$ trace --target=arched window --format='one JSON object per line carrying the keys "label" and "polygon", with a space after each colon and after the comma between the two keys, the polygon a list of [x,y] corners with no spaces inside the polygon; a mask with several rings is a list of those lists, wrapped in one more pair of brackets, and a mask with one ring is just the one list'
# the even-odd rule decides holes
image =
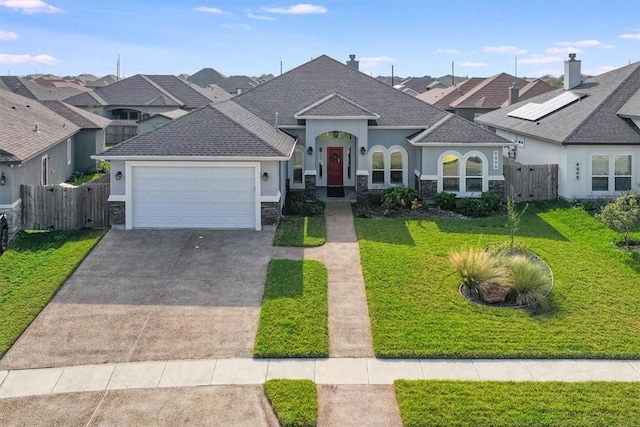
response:
{"label": "arched window", "polygon": [[292,175],[294,184],[303,184],[303,160],[304,158],[302,150],[296,149],[293,154],[293,171]]}
{"label": "arched window", "polygon": [[371,166],[372,184],[385,185],[385,153],[381,151],[374,151],[371,156]]}
{"label": "arched window", "polygon": [[478,155],[474,155],[466,158],[465,171],[465,192],[483,192],[483,161]]}
{"label": "arched window", "polygon": [[404,183],[404,164],[401,151],[394,151],[390,153],[390,183],[393,184],[400,185]]}
{"label": "arched window", "polygon": [[460,192],[460,160],[458,156],[453,154],[451,154],[444,157],[442,161],[442,191],[449,192]]}

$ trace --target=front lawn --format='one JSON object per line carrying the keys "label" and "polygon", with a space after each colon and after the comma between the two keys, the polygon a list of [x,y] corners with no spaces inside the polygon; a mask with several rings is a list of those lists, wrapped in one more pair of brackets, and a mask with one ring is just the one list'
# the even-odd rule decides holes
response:
{"label": "front lawn", "polygon": [[567,383],[561,382],[472,382],[450,381],[415,381],[397,380],[395,384],[396,395],[404,426],[506,426],[572,426],[576,427],[599,426],[634,426],[640,419],[640,383],[598,382]]}
{"label": "front lawn", "polygon": [[327,357],[329,351],[328,334],[327,269],[321,262],[310,260],[273,260],[269,263],[257,335],[255,340],[254,357]]}
{"label": "front lawn", "polygon": [[104,173],[96,172],[95,173],[83,174],[76,177],[73,181],[69,181],[68,183],[75,186],[79,186],[83,184],[91,182],[99,178],[104,175]]}
{"label": "front lawn", "polygon": [[382,219],[356,219],[356,229],[358,234],[376,354],[381,357],[521,358],[640,358],[640,261],[614,245],[618,236],[583,210],[562,203],[530,206],[523,218],[518,239],[550,265],[555,278],[555,286],[551,294],[551,310],[541,314],[519,309],[503,309],[472,304],[458,294],[459,278],[447,259],[450,251],[465,247],[482,248],[508,239],[504,216],[468,220],[446,219],[424,220]]}
{"label": "front lawn", "polygon": [[316,426],[317,422],[318,403],[317,402],[317,389],[315,383],[309,380],[298,380],[274,379],[266,382],[263,386],[266,395],[282,427],[311,427]]}
{"label": "front lawn", "polygon": [[322,246],[326,241],[326,228],[324,215],[316,216],[303,216],[293,215],[280,218],[281,219],[276,230],[274,245],[279,246],[309,247]]}
{"label": "front lawn", "polygon": [[7,351],[45,306],[65,281],[108,230],[83,230],[79,231],[21,232],[10,244],[9,248],[0,258],[0,358]]}

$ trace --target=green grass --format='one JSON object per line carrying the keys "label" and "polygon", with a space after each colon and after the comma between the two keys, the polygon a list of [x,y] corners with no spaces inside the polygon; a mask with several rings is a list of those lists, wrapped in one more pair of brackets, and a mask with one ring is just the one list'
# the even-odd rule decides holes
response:
{"label": "green grass", "polygon": [[9,248],[0,258],[0,358],[5,353],[41,311],[69,276],[103,236],[107,230],[82,230],[71,232],[60,231],[44,232],[22,232],[10,243]]}
{"label": "green grass", "polygon": [[96,173],[85,174],[78,177],[73,181],[72,181],[68,183],[75,186],[79,186],[97,179],[101,177],[103,174],[98,172],[94,172]]}
{"label": "green grass", "polygon": [[482,248],[509,239],[504,216],[467,220],[445,219],[431,220],[373,219],[356,219],[364,275],[376,355],[385,357],[518,358],[640,358],[640,260],[613,244],[620,237],[583,210],[564,204],[531,206],[523,217],[518,240],[548,263],[554,273],[555,285],[550,297],[550,309],[543,313],[483,306],[468,302],[458,294],[459,279],[448,259],[450,251],[466,247]]}
{"label": "green grass", "polygon": [[640,383],[598,382],[567,383],[561,382],[470,382],[448,381],[415,381],[397,380],[394,386],[404,426],[416,427],[421,426],[496,426],[570,426],[574,427],[601,426],[637,426],[640,422]]}
{"label": "green grass", "polygon": [[329,352],[328,335],[327,269],[321,262],[310,260],[272,260],[269,264],[257,335],[254,348],[254,357],[327,357]]}
{"label": "green grass", "polygon": [[282,427],[311,427],[316,426],[318,409],[316,384],[309,380],[296,380],[274,379],[266,382],[263,386],[265,393],[271,404],[275,412]]}
{"label": "green grass", "polygon": [[324,215],[319,216],[287,216],[280,219],[276,232],[274,245],[279,246],[308,247],[322,246],[326,241],[326,228]]}

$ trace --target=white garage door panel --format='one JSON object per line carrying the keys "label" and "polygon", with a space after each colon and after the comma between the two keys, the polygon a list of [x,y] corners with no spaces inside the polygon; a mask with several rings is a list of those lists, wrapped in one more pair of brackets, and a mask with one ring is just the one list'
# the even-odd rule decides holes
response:
{"label": "white garage door panel", "polygon": [[132,167],[132,194],[133,228],[255,228],[256,212],[255,189],[255,167]]}

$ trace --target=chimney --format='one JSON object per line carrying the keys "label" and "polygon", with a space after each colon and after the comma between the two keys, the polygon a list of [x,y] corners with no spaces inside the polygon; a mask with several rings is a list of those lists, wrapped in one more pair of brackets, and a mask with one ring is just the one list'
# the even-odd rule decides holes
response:
{"label": "chimney", "polygon": [[581,61],[575,59],[577,54],[573,53],[569,53],[569,60],[564,61],[564,90],[568,90],[572,89],[581,84]]}
{"label": "chimney", "polygon": [[508,89],[509,101],[509,105],[516,104],[519,100],[519,88],[517,87],[515,81]]}
{"label": "chimney", "polygon": [[355,60],[356,56],[355,54],[350,54],[349,57],[350,58],[346,63],[348,66],[356,70],[359,70],[359,61]]}

